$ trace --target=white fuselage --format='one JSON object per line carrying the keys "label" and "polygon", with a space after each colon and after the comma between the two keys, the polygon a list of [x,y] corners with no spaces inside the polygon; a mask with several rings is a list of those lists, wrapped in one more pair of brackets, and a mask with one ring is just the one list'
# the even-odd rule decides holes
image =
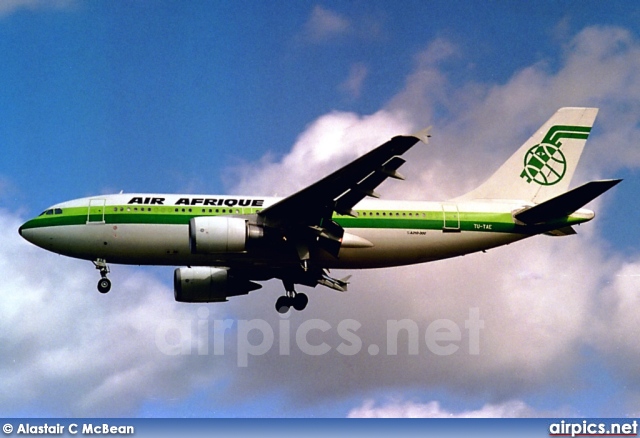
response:
{"label": "white fuselage", "polygon": [[[20,230],[23,237],[41,247],[67,256],[90,260],[103,259],[111,263],[134,264],[207,266],[250,265],[254,267],[296,263],[296,258],[264,248],[254,251],[244,251],[213,254],[194,254],[190,248],[188,219],[195,216],[218,215],[244,216],[253,215],[276,202],[277,198],[177,195],[119,194],[74,200],[53,206],[42,215],[26,223]],[[322,252],[315,255],[314,261],[328,268],[370,268],[421,263],[461,255],[510,243],[535,234],[518,229],[511,216],[512,212],[523,207],[525,203],[514,201],[460,202],[421,202],[365,200],[356,205],[357,218],[346,216],[334,216],[334,220],[343,226],[346,233],[338,259]],[[363,240],[371,245],[362,245]]]}

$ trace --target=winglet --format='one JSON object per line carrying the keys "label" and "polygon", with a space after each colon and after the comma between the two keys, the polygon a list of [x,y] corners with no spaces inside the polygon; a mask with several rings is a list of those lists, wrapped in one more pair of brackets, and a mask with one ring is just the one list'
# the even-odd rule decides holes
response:
{"label": "winglet", "polygon": [[411,134],[411,136],[416,138],[421,141],[425,144],[428,144],[429,140],[430,136],[431,138],[430,132],[433,126],[429,126],[429,127],[415,133]]}

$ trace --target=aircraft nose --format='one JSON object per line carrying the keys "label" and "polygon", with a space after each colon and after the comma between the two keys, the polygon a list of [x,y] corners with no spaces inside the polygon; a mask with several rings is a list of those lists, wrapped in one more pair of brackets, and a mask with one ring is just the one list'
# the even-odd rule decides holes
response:
{"label": "aircraft nose", "polygon": [[29,222],[29,221],[23,224],[19,227],[18,231],[21,237],[30,242],[34,244],[33,239],[34,236],[32,232],[29,232],[33,229],[31,227],[27,226]]}

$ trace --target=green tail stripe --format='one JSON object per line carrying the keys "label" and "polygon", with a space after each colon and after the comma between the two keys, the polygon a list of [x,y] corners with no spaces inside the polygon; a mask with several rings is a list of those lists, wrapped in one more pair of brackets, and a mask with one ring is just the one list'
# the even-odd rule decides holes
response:
{"label": "green tail stripe", "polygon": [[591,130],[591,127],[585,126],[574,126],[556,125],[551,128],[547,133],[542,142],[545,143],[557,145],[557,143],[560,138],[564,138],[587,139],[589,134]]}
{"label": "green tail stripe", "polygon": [[551,140],[555,143],[551,143],[559,146],[558,141],[562,138],[584,139],[584,140],[588,139],[589,134],[575,133],[558,133],[558,135],[556,136]]}

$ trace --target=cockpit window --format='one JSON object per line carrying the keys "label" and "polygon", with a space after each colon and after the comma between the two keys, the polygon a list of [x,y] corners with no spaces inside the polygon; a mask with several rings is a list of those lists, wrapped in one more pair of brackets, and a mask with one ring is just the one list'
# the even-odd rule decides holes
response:
{"label": "cockpit window", "polygon": [[61,208],[57,208],[53,209],[49,209],[42,212],[39,216],[47,215],[62,214],[63,212]]}

